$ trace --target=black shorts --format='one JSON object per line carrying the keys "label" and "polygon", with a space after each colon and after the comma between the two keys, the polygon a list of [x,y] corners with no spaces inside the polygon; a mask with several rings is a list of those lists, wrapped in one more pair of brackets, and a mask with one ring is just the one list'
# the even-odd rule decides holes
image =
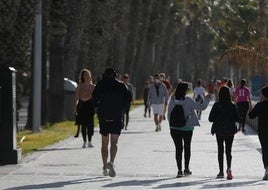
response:
{"label": "black shorts", "polygon": [[121,133],[121,131],[123,127],[124,126],[123,121],[119,120],[121,121],[99,121],[100,133],[101,134],[104,136],[107,136],[109,134],[115,134],[120,135]]}

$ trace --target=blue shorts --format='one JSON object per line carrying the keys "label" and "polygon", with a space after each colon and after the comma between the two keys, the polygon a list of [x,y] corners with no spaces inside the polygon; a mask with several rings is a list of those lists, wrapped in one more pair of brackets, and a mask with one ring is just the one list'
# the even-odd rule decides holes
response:
{"label": "blue shorts", "polygon": [[124,126],[123,121],[119,120],[120,121],[99,121],[100,133],[101,135],[106,136],[109,134],[115,134],[120,135],[121,133],[121,131]]}

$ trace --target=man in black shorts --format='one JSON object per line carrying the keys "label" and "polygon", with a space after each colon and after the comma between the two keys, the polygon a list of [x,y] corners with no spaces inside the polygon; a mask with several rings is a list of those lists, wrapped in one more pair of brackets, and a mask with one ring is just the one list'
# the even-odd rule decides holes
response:
{"label": "man in black shorts", "polygon": [[[103,163],[103,173],[106,177],[108,175],[111,177],[115,177],[116,173],[114,167],[114,162],[117,151],[117,145],[119,137],[121,133],[121,129],[124,127],[123,120],[124,109],[128,103],[130,103],[131,99],[131,95],[130,93],[124,84],[116,79],[116,72],[112,68],[108,68],[104,71],[102,80],[97,84],[94,90],[92,95],[93,99],[96,104],[98,117],[99,121],[100,133],[102,136],[102,144],[101,151]],[[110,162],[108,162],[108,149],[109,139],[111,144],[110,149]]]}

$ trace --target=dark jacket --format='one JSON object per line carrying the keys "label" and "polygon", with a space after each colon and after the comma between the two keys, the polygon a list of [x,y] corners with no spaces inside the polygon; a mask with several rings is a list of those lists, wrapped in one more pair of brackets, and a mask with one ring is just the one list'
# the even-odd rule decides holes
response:
{"label": "dark jacket", "polygon": [[106,77],[108,78],[103,78],[96,86],[93,92],[92,97],[94,101],[97,108],[97,112],[98,116],[99,119],[105,121],[118,121],[123,119],[123,111],[127,104],[131,102],[131,97],[130,93],[124,84],[116,79],[112,77]]}
{"label": "dark jacket", "polygon": [[264,133],[268,134],[268,100],[257,103],[254,107],[253,110],[249,112],[248,116],[252,119],[256,117],[258,117],[258,133]]}
{"label": "dark jacket", "polygon": [[213,122],[211,130],[212,135],[213,134],[215,133],[219,135],[234,135],[237,131],[237,127],[235,123],[239,121],[239,114],[236,105],[232,103],[228,104],[221,105],[219,102],[215,102],[213,106],[211,111],[209,115],[209,121],[212,122]]}

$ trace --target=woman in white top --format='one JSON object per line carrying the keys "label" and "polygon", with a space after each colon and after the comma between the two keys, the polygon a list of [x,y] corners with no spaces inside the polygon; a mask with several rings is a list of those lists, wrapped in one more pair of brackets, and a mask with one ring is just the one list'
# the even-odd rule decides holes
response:
{"label": "woman in white top", "polygon": [[[200,78],[197,82],[197,86],[194,88],[194,92],[193,99],[197,102],[198,102],[202,104],[205,97],[205,89],[200,85],[202,84],[202,80]],[[199,121],[201,118],[201,110],[197,110],[197,114]]]}

